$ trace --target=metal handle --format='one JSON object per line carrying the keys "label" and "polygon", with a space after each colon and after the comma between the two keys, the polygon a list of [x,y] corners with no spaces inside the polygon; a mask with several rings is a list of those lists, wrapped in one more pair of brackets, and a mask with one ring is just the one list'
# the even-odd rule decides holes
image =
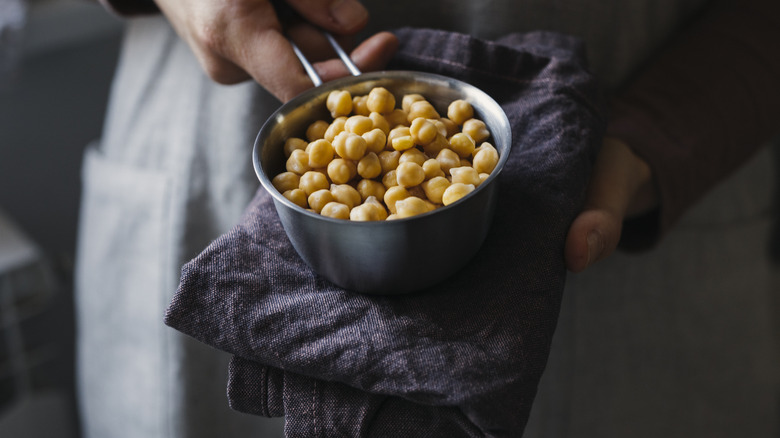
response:
{"label": "metal handle", "polygon": [[[335,50],[344,64],[353,76],[358,76],[362,73],[353,62],[347,53],[342,48],[331,34],[323,31],[323,32],[329,43]],[[315,87],[321,85],[323,82],[312,65],[304,55],[296,44],[290,40],[294,52],[302,64],[307,74],[312,81]]]}

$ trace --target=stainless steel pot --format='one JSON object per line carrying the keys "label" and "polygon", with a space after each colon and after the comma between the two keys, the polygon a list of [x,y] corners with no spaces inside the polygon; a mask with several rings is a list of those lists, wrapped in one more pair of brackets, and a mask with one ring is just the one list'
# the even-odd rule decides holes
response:
{"label": "stainless steel pot", "polygon": [[[490,96],[473,86],[455,79],[433,74],[408,71],[384,71],[343,78],[322,84],[313,78],[317,86],[289,101],[273,114],[260,130],[255,142],[253,153],[254,168],[262,185],[271,195],[285,231],[297,252],[314,271],[333,283],[346,289],[369,294],[401,294],[420,290],[438,283],[465,268],[482,244],[491,225],[497,200],[498,176],[507,160],[511,146],[511,130],[507,117],[501,108]],[[442,114],[446,114],[447,104],[456,99],[466,99],[474,108],[476,117],[484,121],[491,133],[490,140],[499,151],[499,162],[490,177],[466,197],[448,206],[411,218],[377,222],[357,222],[328,218],[306,210],[289,201],[272,186],[271,178],[284,170],[283,144],[288,137],[300,137],[310,123],[331,118],[326,109],[327,95],[334,90],[347,90],[353,95],[366,95],[373,87],[385,87],[395,95],[398,103],[405,94],[416,93],[425,96]]]}

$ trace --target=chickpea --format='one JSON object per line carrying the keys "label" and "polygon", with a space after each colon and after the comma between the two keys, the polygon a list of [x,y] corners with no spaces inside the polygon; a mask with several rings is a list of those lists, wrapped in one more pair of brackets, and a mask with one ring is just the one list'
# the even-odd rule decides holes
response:
{"label": "chickpea", "polygon": [[353,97],[353,114],[358,115],[368,116],[370,112],[366,106],[368,95],[358,96]]}
{"label": "chickpea", "polygon": [[327,166],[329,162],[333,159],[334,151],[332,143],[324,139],[318,139],[308,144],[308,145],[305,151],[308,155],[309,161],[308,163],[310,168],[318,168]]}
{"label": "chickpea", "polygon": [[398,184],[397,175],[397,170],[394,169],[389,171],[382,176],[382,184],[386,187],[384,188],[388,188],[399,185]]}
{"label": "chickpea", "polygon": [[448,141],[445,137],[441,135],[437,135],[433,141],[427,145],[423,146],[423,150],[428,156],[433,157],[437,156],[440,151],[446,148],[449,148],[450,145]]}
{"label": "chickpea", "polygon": [[392,141],[396,138],[407,136],[411,136],[410,127],[401,125],[395,127],[391,129],[387,136],[387,141],[386,145],[392,148]]}
{"label": "chickpea", "polygon": [[396,177],[398,185],[405,187],[410,187],[417,186],[425,180],[425,173],[421,166],[414,162],[404,162],[399,164],[398,168],[396,170]]}
{"label": "chickpea", "polygon": [[409,126],[408,116],[407,112],[401,109],[395,109],[390,113],[384,115],[391,129],[397,126]]}
{"label": "chickpea", "polygon": [[478,172],[472,167],[468,166],[463,166],[450,169],[451,181],[453,183],[457,183],[470,184],[476,187],[481,183]]}
{"label": "chickpea", "polygon": [[376,112],[382,114],[389,113],[394,110],[396,101],[394,96],[385,87],[375,87],[369,92],[366,104],[369,111]]}
{"label": "chickpea", "polygon": [[349,220],[350,216],[350,209],[347,205],[334,201],[332,201],[324,205],[320,213],[321,215],[337,219]]}
{"label": "chickpea", "polygon": [[485,173],[479,173],[480,183],[484,183],[490,175],[491,174]]}
{"label": "chickpea", "polygon": [[453,151],[457,153],[460,157],[470,157],[475,148],[475,141],[468,134],[462,133],[458,133],[449,138],[450,147]]}
{"label": "chickpea", "polygon": [[363,200],[363,199],[357,189],[348,184],[332,184],[330,190],[336,201],[348,206],[350,209],[360,204]]}
{"label": "chickpea", "polygon": [[285,198],[286,198],[295,204],[303,208],[308,208],[307,194],[301,189],[295,188],[297,189],[288,190],[282,193]]}
{"label": "chickpea", "polygon": [[392,146],[394,150],[401,151],[407,150],[414,147],[415,145],[414,141],[411,136],[401,136],[399,137],[393,138],[392,142]]}
{"label": "chickpea", "polygon": [[424,182],[421,186],[423,189],[427,198],[432,202],[438,204],[442,204],[442,197],[445,191],[451,184],[447,178],[443,176],[438,176]]}
{"label": "chickpea", "polygon": [[445,174],[440,165],[438,161],[434,158],[430,158],[425,161],[422,165],[423,170],[425,174],[425,179],[428,180],[438,176],[444,177]]}
{"label": "chickpea", "polygon": [[333,183],[340,184],[344,184],[348,182],[356,175],[357,171],[355,163],[351,161],[340,158],[338,158],[331,161],[327,166],[327,175]]}
{"label": "chickpea", "polygon": [[323,138],[331,143],[337,135],[344,130],[344,126],[347,119],[344,115],[333,120],[325,132]]}
{"label": "chickpea", "polygon": [[300,177],[297,173],[289,172],[283,172],[275,176],[272,180],[272,184],[281,194],[288,190],[296,189],[299,185]]}
{"label": "chickpea", "polygon": [[379,159],[377,155],[373,152],[369,152],[358,162],[357,167],[357,173],[362,177],[366,179],[372,179],[378,177],[382,171],[382,167]]}
{"label": "chickpea", "polygon": [[439,132],[435,124],[425,118],[416,118],[411,122],[410,133],[413,139],[416,144],[424,146],[432,142],[436,137]]}
{"label": "chickpea", "polygon": [[397,213],[396,212],[398,218],[405,218],[410,217],[431,211],[434,207],[433,205],[417,197],[411,196],[396,202],[395,206]]}
{"label": "chickpea", "polygon": [[402,110],[408,113],[410,110],[411,106],[414,102],[426,100],[423,96],[419,94],[407,94],[402,97]]}
{"label": "chickpea", "polygon": [[454,122],[448,118],[441,118],[437,120],[444,128],[445,132],[442,134],[447,138],[448,138],[460,131],[459,130],[459,126]]}
{"label": "chickpea", "polygon": [[375,197],[369,196],[363,204],[357,206],[350,211],[350,220],[357,221],[379,221],[387,219],[387,211]]}
{"label": "chickpea", "polygon": [[338,117],[347,115],[352,112],[352,96],[347,90],[334,90],[329,93],[326,102],[326,106],[334,119]]}
{"label": "chickpea", "polygon": [[307,200],[310,208],[317,213],[321,213],[323,208],[327,203],[335,201],[335,200],[331,192],[327,189],[321,189],[311,193],[310,193]]}
{"label": "chickpea", "polygon": [[448,175],[451,168],[458,167],[460,166],[460,158],[453,150],[446,148],[437,153],[436,159],[439,163],[442,171],[443,171]]}
{"label": "chickpea", "polygon": [[401,152],[393,150],[391,151],[384,151],[379,153],[378,156],[382,169],[382,173],[387,173],[388,171],[396,169],[400,161]]}
{"label": "chickpea", "polygon": [[329,125],[329,123],[323,120],[319,120],[309,125],[306,131],[306,137],[310,143],[318,139],[324,138],[324,135]]}
{"label": "chickpea", "polygon": [[472,167],[471,163],[468,159],[464,158],[461,158],[460,161],[461,164],[460,167]]}
{"label": "chickpea", "polygon": [[303,149],[297,149],[293,150],[290,156],[286,162],[286,170],[301,175],[310,170],[308,155]]}
{"label": "chickpea", "polygon": [[469,135],[475,142],[475,143],[479,143],[485,140],[489,137],[489,132],[484,122],[480,120],[472,118],[464,122],[462,129],[462,132]]}
{"label": "chickpea", "polygon": [[323,189],[328,189],[330,184],[328,181],[326,176],[320,172],[312,171],[307,171],[300,177],[299,188],[305,191],[307,195],[310,195],[316,191]]}
{"label": "chickpea", "polygon": [[381,114],[377,112],[371,112],[368,117],[372,120],[374,129],[380,129],[386,136],[388,132],[389,134],[390,126],[388,120]]}
{"label": "chickpea", "polygon": [[372,153],[378,154],[384,150],[386,145],[386,133],[379,128],[375,128],[368,132],[363,134],[362,137],[366,140],[367,146],[367,151]]}
{"label": "chickpea", "polygon": [[368,132],[374,128],[373,122],[371,118],[366,116],[358,115],[354,115],[349,117],[348,117],[345,123],[344,129],[349,132],[359,135],[361,135]]}
{"label": "chickpea", "polygon": [[384,195],[383,199],[384,203],[388,210],[392,213],[397,213],[396,208],[396,202],[400,200],[405,199],[412,195],[403,187],[399,186],[395,186],[387,189]]}
{"label": "chickpea", "polygon": [[410,196],[415,196],[422,199],[426,199],[425,191],[424,190],[421,186],[421,185],[411,187],[407,188],[408,193],[409,192]]}
{"label": "chickpea", "polygon": [[411,148],[401,153],[399,160],[399,164],[406,162],[412,162],[416,163],[421,166],[428,158],[423,152],[416,148]]}
{"label": "chickpea", "polygon": [[359,193],[363,201],[367,199],[372,196],[378,199],[383,199],[384,195],[386,191],[386,187],[380,182],[373,180],[363,179],[356,184],[356,189]]}
{"label": "chickpea", "polygon": [[457,183],[452,183],[444,192],[442,196],[442,202],[444,206],[449,205],[453,203],[462,198],[475,189],[473,185],[469,184]]}
{"label": "chickpea", "polygon": [[447,117],[451,120],[458,125],[462,125],[466,120],[473,118],[474,112],[472,105],[468,102],[462,99],[457,99],[449,104],[447,112]]}
{"label": "chickpea", "polygon": [[307,141],[300,138],[291,137],[286,140],[284,146],[284,151],[285,157],[289,158],[293,151],[297,149],[303,150],[307,147],[308,143]]}
{"label": "chickpea", "polygon": [[333,143],[336,154],[343,158],[358,161],[365,155],[367,147],[367,143],[365,139],[359,135],[345,131],[335,137]]}
{"label": "chickpea", "polygon": [[436,119],[440,118],[440,116],[431,103],[425,100],[415,101],[417,102],[412,103],[408,112],[407,119],[410,123],[415,119],[419,117],[430,119]]}
{"label": "chickpea", "polygon": [[498,151],[489,143],[483,142],[479,149],[475,154],[473,160],[473,166],[478,172],[490,174],[495,168],[499,160]]}

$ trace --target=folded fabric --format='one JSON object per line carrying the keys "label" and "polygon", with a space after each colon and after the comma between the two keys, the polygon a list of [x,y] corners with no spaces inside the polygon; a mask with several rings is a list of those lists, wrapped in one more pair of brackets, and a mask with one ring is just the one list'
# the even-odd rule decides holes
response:
{"label": "folded fabric", "polygon": [[396,32],[402,43],[391,68],[433,72],[475,84],[496,99],[508,115],[513,131],[513,149],[500,177],[499,204],[486,242],[468,267],[443,283],[421,292],[398,296],[364,295],[341,289],[314,274],[297,255],[283,231],[269,194],[260,188],[238,225],[215,241],[183,268],[180,286],[165,314],[165,323],[214,347],[234,354],[228,385],[228,398],[233,409],[257,415],[286,416],[286,436],[521,436],[547,359],[558,315],[566,274],[562,252],[568,226],[582,205],[590,170],[606,123],[598,87],[587,68],[580,40],[553,33],[514,34],[494,43],[440,30],[402,29]]}

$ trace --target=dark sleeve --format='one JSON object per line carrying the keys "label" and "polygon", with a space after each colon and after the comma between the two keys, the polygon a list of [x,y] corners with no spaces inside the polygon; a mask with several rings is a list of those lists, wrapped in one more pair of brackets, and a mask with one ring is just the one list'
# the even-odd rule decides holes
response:
{"label": "dark sleeve", "polygon": [[624,247],[641,247],[652,243],[665,234],[686,210],[708,190],[735,170],[767,141],[780,131],[780,0],[740,0],[719,3],[701,17],[659,54],[614,100],[612,119],[607,130],[607,135],[621,139],[651,166],[660,197],[660,209],[653,217],[627,224]]}
{"label": "dark sleeve", "polygon": [[117,15],[122,16],[146,15],[160,13],[159,9],[153,0],[98,0],[105,8]]}

